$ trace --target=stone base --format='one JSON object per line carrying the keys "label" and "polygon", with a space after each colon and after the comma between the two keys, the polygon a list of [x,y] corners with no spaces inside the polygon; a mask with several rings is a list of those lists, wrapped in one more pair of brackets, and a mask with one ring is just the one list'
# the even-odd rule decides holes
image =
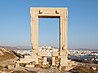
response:
{"label": "stone base", "polygon": [[60,66],[68,66],[68,60],[66,56],[60,56],[60,60],[61,58],[60,62]]}
{"label": "stone base", "polygon": [[43,68],[49,68],[50,66],[48,62],[44,63],[40,66]]}
{"label": "stone base", "polygon": [[59,70],[66,71],[68,71],[74,68],[74,66],[60,66]]}
{"label": "stone base", "polygon": [[75,67],[77,64],[70,60],[66,60],[68,61],[68,65],[64,66],[65,65],[60,65],[59,70],[63,70],[68,71]]}
{"label": "stone base", "polygon": [[26,65],[26,67],[35,67],[35,65]]}

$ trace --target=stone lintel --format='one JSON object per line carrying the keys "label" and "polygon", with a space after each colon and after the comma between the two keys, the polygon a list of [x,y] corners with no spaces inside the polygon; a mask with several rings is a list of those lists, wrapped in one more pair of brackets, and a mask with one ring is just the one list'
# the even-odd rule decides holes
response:
{"label": "stone lintel", "polygon": [[38,16],[41,16],[49,14],[49,16],[60,16],[60,14],[65,13],[68,15],[67,12],[68,14],[68,8],[40,8],[42,7],[38,8],[37,7],[35,8],[31,7],[30,9],[30,13],[31,17],[36,14],[38,14]]}

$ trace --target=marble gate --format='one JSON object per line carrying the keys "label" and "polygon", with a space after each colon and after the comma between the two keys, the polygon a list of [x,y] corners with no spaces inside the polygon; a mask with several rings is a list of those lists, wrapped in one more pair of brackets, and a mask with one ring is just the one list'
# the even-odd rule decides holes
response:
{"label": "marble gate", "polygon": [[35,8],[31,7],[30,9],[31,23],[31,35],[32,49],[32,53],[34,57],[34,59],[36,62],[37,63],[38,63],[38,59],[42,57],[43,55],[45,57],[46,56],[46,52],[39,52],[38,45],[39,47],[38,40],[38,18],[41,18],[39,17],[44,18],[60,18],[60,27],[59,25],[60,29],[58,30],[60,30],[59,35],[59,52],[53,52],[52,57],[52,65],[55,65],[55,58],[57,55],[60,59],[60,63],[59,61],[60,65],[60,67],[65,66],[69,65],[68,64],[68,58],[67,60],[68,54],[68,49],[67,51],[68,47],[68,43],[67,39],[68,41],[67,35],[68,37],[68,9],[66,8]]}

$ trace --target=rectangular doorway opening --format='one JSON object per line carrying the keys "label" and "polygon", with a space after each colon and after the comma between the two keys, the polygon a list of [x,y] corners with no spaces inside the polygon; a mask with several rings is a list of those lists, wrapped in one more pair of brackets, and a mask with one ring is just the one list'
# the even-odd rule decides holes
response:
{"label": "rectangular doorway opening", "polygon": [[38,24],[39,30],[38,28],[39,32],[38,30],[39,34],[38,33],[39,36],[38,37],[39,41],[38,39],[39,44],[38,42],[39,46],[39,47],[46,46],[47,47],[51,47],[49,46],[56,48],[60,49],[59,48],[59,34],[60,28],[59,30],[60,23],[59,19],[61,18],[39,18],[39,26]]}

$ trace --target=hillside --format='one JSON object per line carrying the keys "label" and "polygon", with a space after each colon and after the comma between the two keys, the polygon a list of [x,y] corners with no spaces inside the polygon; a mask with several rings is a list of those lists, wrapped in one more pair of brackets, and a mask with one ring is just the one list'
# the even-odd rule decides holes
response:
{"label": "hillside", "polygon": [[4,47],[0,47],[0,62],[3,61],[16,58],[16,56],[10,48]]}

